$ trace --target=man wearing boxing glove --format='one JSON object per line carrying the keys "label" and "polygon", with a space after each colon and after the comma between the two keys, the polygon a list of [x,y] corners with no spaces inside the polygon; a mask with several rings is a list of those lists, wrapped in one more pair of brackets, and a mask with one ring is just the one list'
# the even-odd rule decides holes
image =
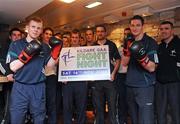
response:
{"label": "man wearing boxing glove", "polygon": [[[45,66],[45,72],[46,78],[45,82],[46,86],[46,106],[48,119],[48,123],[46,124],[56,124],[57,122],[57,109],[56,104],[57,98],[56,100],[57,88],[57,82],[58,84],[57,77],[57,66],[51,67],[49,67]],[[53,29],[52,29],[49,27],[43,29],[42,40],[46,45],[47,43],[48,49],[51,53],[53,57],[53,58],[57,59],[59,55],[59,48],[60,50],[62,46],[62,42],[58,39],[54,37],[52,37],[53,35]],[[59,91],[57,92],[62,92],[60,91]]]}
{"label": "man wearing boxing glove", "polygon": [[[33,17],[28,20],[27,26],[26,24],[26,29],[28,32],[27,37],[11,43],[9,49],[7,57],[7,62],[10,63],[10,68],[14,73],[14,78],[15,80],[13,86],[11,95],[10,112],[11,120],[11,124],[23,124],[24,122],[25,116],[28,110],[29,110],[32,115],[34,123],[35,124],[44,124],[45,114],[46,116],[45,101],[46,101],[45,96],[45,85],[44,81],[45,81],[44,67],[45,65],[50,66],[50,67],[55,65],[57,57],[50,57],[55,54],[59,54],[60,51],[55,51],[59,53],[56,53],[52,52],[51,56],[47,48],[46,44],[42,43],[36,39],[40,36],[43,26],[43,22],[40,18],[36,17]],[[54,50],[53,48],[52,51]]]}
{"label": "man wearing boxing glove", "polygon": [[59,56],[60,52],[58,51],[61,51],[63,44],[63,42],[55,37],[51,37],[49,43],[49,44],[51,47],[51,57],[55,60],[57,60]]}
{"label": "man wearing boxing glove", "polygon": [[130,33],[128,33],[124,38],[123,48],[123,52],[125,56],[130,56],[130,52],[129,48],[132,44],[132,43],[134,40],[134,36]]}
{"label": "man wearing boxing glove", "polygon": [[147,55],[146,51],[142,43],[138,41],[134,41],[131,45],[130,48],[130,52],[131,52],[133,57],[144,67],[149,63],[149,59]]}
{"label": "man wearing boxing glove", "polygon": [[127,99],[129,108],[129,112],[132,119],[132,123],[135,124],[154,124],[154,91],[155,77],[155,73],[156,63],[158,63],[157,52],[157,45],[154,39],[153,39],[147,35],[143,32],[144,19],[141,16],[137,15],[130,19],[130,25],[131,33],[132,33],[134,37],[134,41],[130,41],[132,42],[127,45],[127,48],[124,47],[124,56],[122,58],[122,64],[126,66],[128,65],[127,76],[126,80],[127,90]]}

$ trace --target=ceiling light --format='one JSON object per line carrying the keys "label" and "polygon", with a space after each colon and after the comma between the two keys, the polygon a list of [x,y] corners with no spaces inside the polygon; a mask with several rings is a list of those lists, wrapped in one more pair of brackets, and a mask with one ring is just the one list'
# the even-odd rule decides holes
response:
{"label": "ceiling light", "polygon": [[59,0],[66,3],[71,3],[75,1],[76,0]]}
{"label": "ceiling light", "polygon": [[103,18],[104,22],[104,23],[108,23],[109,24],[118,22],[120,19],[118,16],[112,15],[108,15]]}
{"label": "ceiling light", "polygon": [[102,4],[101,2],[94,2],[90,4],[85,6],[87,8],[92,8],[98,6]]}
{"label": "ceiling light", "polygon": [[23,30],[27,33],[28,33],[28,30],[26,29]]}
{"label": "ceiling light", "polygon": [[133,13],[134,15],[138,15],[147,16],[153,15],[153,13],[154,13],[152,8],[148,6],[145,6],[134,10]]}
{"label": "ceiling light", "polygon": [[19,20],[16,22],[19,24],[22,22]]}

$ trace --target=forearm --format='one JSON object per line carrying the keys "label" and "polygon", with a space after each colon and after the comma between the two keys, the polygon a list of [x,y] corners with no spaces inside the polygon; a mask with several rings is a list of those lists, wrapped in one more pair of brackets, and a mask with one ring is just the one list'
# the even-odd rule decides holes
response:
{"label": "forearm", "polygon": [[156,64],[154,62],[150,61],[146,64],[141,64],[143,68],[149,72],[154,72],[156,68]]}
{"label": "forearm", "polygon": [[118,71],[120,64],[120,59],[119,59],[117,60],[116,60],[114,65],[114,69],[112,73],[115,74],[116,74],[117,70]]}
{"label": "forearm", "polygon": [[121,61],[123,62],[121,62],[123,66],[128,66],[130,60],[130,56],[122,56],[122,60]]}
{"label": "forearm", "polygon": [[15,60],[14,61],[10,63],[10,69],[14,72],[15,72],[24,66],[24,62],[23,64],[19,59]]}
{"label": "forearm", "polygon": [[57,60],[55,60],[51,57],[48,62],[47,65],[47,67],[52,67],[56,66],[57,62]]}
{"label": "forearm", "polygon": [[119,68],[120,64],[120,59],[119,59],[115,61],[114,68],[111,74],[111,81],[114,81],[115,80],[115,76]]}

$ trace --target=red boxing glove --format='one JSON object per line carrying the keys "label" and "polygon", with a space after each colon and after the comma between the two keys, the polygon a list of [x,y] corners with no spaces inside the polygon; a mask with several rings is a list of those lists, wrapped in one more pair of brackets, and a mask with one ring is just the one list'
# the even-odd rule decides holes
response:
{"label": "red boxing glove", "polygon": [[124,56],[130,56],[131,54],[129,48],[131,46],[132,42],[130,41],[127,42],[127,47],[125,48],[124,46],[123,50]]}
{"label": "red boxing glove", "polygon": [[60,45],[55,46],[53,49],[52,47],[51,54],[52,57],[55,61],[59,56],[60,52],[62,48],[62,46]]}
{"label": "red boxing glove", "polygon": [[51,37],[49,41],[49,45],[51,46],[51,55],[54,60],[56,60],[59,56],[60,52],[62,48],[63,42],[60,40],[54,37]]}
{"label": "red boxing glove", "polygon": [[146,56],[140,60],[138,60],[142,66],[146,66],[149,62],[150,61],[148,57]]}
{"label": "red boxing glove", "polygon": [[25,64],[26,63],[30,61],[32,57],[33,56],[30,56],[23,50],[18,57],[19,60]]}
{"label": "red boxing glove", "polygon": [[134,40],[134,36],[133,38],[132,34],[129,33],[129,35],[128,33],[126,38],[124,38],[123,51],[124,56],[130,56],[131,54],[129,49],[131,46]]}

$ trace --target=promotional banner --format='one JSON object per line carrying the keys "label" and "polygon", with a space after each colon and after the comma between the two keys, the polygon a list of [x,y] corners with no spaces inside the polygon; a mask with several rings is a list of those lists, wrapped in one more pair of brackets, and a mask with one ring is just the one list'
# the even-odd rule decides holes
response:
{"label": "promotional banner", "polygon": [[86,81],[91,80],[89,81],[96,80],[110,80],[110,72],[109,53],[109,49],[107,45],[102,45],[104,46],[98,46],[78,47],[73,47],[63,48],[61,51],[61,53],[59,59],[59,68],[58,81]]}

